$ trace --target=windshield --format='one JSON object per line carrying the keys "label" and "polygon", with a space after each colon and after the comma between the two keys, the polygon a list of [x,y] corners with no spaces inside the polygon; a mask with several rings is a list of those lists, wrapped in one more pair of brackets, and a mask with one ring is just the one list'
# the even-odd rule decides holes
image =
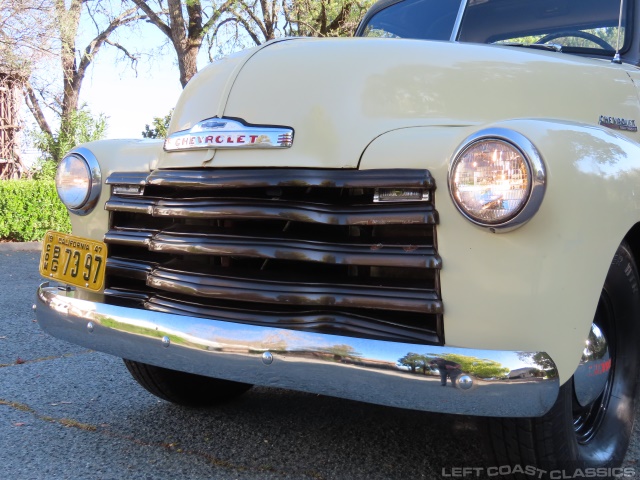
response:
{"label": "windshield", "polygon": [[359,36],[372,37],[425,39],[438,40],[450,40],[460,5],[460,0],[406,0],[393,2],[394,1],[380,2],[374,5],[363,21],[367,24]]}
{"label": "windshield", "polygon": [[[459,31],[455,32],[461,0],[384,0],[373,6],[358,30],[358,36],[373,37],[448,40],[457,33],[457,40],[462,42],[489,43],[516,45],[548,45],[562,51],[613,55],[618,43],[618,25],[621,0],[469,0],[460,19]],[[620,35],[620,48],[624,46],[627,14],[624,10]]]}

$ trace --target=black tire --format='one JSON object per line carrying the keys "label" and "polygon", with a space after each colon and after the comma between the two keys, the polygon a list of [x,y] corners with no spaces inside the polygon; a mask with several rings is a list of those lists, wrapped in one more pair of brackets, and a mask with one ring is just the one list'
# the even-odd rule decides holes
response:
{"label": "black tire", "polygon": [[547,414],[539,418],[519,419],[489,419],[487,424],[490,440],[488,444],[491,464],[498,466],[533,466],[546,470],[565,470],[573,473],[577,469],[618,467],[622,462],[629,444],[634,421],[635,403],[638,393],[638,377],[640,361],[640,296],[639,290],[640,280],[635,262],[628,246],[624,242],[618,249],[609,269],[593,322],[603,331],[608,342],[612,361],[607,383],[601,395],[587,407],[581,407],[576,399],[572,378],[561,387],[557,401]]}
{"label": "black tire", "polygon": [[137,382],[150,393],[162,399],[179,405],[193,407],[208,407],[229,401],[241,395],[252,387],[252,385],[243,383],[207,377],[168,369],[134,361],[123,359],[126,367]]}

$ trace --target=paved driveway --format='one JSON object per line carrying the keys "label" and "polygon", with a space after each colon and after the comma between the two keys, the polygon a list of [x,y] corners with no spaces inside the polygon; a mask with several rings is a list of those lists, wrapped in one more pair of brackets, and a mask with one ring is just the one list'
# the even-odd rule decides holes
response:
{"label": "paved driveway", "polygon": [[[210,410],[194,410],[176,407],[147,394],[130,378],[120,359],[79,348],[43,334],[36,323],[31,309],[35,289],[40,281],[37,271],[38,253],[0,245],[0,478],[12,479],[247,479],[284,478],[307,479],[436,479],[442,477],[442,468],[482,466],[482,434],[476,419],[400,410],[327,397],[268,388],[255,388],[234,403]],[[637,428],[625,465],[640,472],[640,436]]]}

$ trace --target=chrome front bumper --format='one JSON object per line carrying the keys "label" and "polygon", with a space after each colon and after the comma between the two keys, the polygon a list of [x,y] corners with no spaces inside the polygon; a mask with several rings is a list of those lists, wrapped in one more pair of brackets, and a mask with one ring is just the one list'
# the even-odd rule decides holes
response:
{"label": "chrome front bumper", "polygon": [[[404,408],[437,412],[487,416],[521,417],[542,415],[550,409],[557,397],[559,381],[554,363],[545,353],[480,350],[390,342],[256,326],[107,305],[74,298],[75,292],[48,286],[45,282],[37,291],[36,315],[40,326],[51,335],[85,347],[120,357],[196,374],[266,386],[279,387]],[[448,378],[446,388],[442,388],[439,373],[400,365],[399,360],[413,353],[427,360],[452,355],[464,367],[457,373],[455,387]]]}

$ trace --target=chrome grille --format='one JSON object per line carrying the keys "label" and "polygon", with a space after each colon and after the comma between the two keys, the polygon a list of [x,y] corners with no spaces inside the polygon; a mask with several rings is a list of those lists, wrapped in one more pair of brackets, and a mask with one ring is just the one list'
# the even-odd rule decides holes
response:
{"label": "chrome grille", "polygon": [[[433,204],[434,182],[427,170],[411,170],[211,169],[203,170],[161,170],[149,174],[113,173],[106,182],[112,186],[112,195],[105,207],[111,212],[111,227],[104,238],[109,247],[105,293],[110,303],[259,325],[396,341],[443,344],[442,307],[439,286],[440,258],[436,249],[437,213]],[[428,201],[414,201],[375,203],[377,189],[416,189],[425,191]]]}

